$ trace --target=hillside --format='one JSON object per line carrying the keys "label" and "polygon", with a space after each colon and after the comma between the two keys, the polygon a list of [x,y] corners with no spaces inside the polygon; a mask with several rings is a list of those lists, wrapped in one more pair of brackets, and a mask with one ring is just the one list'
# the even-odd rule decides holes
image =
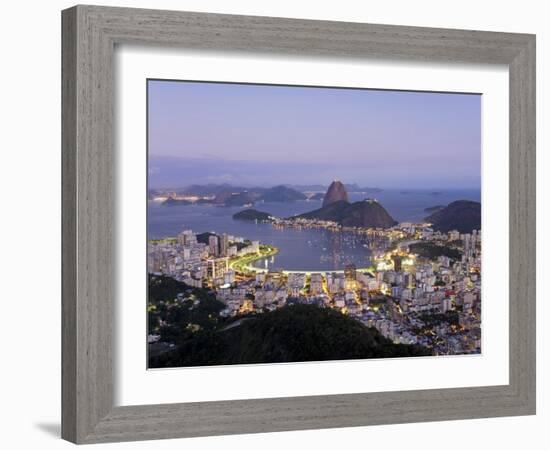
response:
{"label": "hillside", "polygon": [[343,201],[336,201],[316,210],[296,216],[298,218],[327,220],[336,222],[344,226],[372,228],[388,228],[393,226],[397,223],[382,206],[381,204],[373,200],[364,200],[358,202],[350,203]]}
{"label": "hillside", "polygon": [[210,232],[204,232],[196,235],[197,238],[197,242],[202,243],[208,245],[210,236],[218,236],[214,233]]}
{"label": "hillside", "polygon": [[444,206],[446,205],[436,205],[434,206],[425,208],[424,211],[425,212],[429,213],[433,213],[446,207]]}
{"label": "hillside", "polygon": [[295,216],[296,218],[313,219],[332,221],[336,222],[340,222],[343,216],[344,212],[350,205],[347,201],[338,201],[322,207],[318,209],[305,213]]}
{"label": "hillside", "polygon": [[389,214],[381,204],[372,200],[365,200],[358,202],[352,203],[345,212],[341,222],[343,226],[347,226],[380,228],[389,228],[397,224],[397,223]]}
{"label": "hillside", "polygon": [[461,254],[456,248],[448,247],[450,246],[439,245],[429,242],[419,242],[408,245],[410,253],[416,254],[423,257],[435,260],[440,256],[445,256],[457,260],[461,258]]}
{"label": "hillside", "polygon": [[324,309],[309,305],[294,305],[244,319],[239,325],[225,330],[221,327],[216,331],[195,332],[191,338],[187,335],[177,343],[178,349],[151,359],[148,367],[172,367],[206,365],[314,361],[396,357],[419,356],[430,355],[430,351],[422,346],[395,344],[385,338],[374,328],[368,328],[358,321],[331,309]]}
{"label": "hillside", "polygon": [[[160,334],[164,343],[193,337],[193,333],[186,327],[191,323],[199,326],[204,330],[213,330],[217,325],[219,312],[224,308],[224,304],[217,300],[214,294],[207,289],[201,288],[194,288],[166,276],[159,276],[150,274],[148,278],[148,333]],[[193,304],[198,301],[198,306]]]}
{"label": "hillside", "polygon": [[453,230],[457,230],[462,233],[471,233],[473,229],[481,230],[481,203],[467,200],[459,200],[449,204],[444,208],[439,210],[424,219],[431,224],[434,230],[445,232]]}

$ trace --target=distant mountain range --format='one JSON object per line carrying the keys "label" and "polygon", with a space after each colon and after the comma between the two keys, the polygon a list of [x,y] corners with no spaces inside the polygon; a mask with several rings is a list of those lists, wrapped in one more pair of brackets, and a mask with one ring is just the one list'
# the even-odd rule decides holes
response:
{"label": "distant mountain range", "polygon": [[[246,191],[254,195],[260,195],[267,191],[274,190],[281,190],[281,188],[286,188],[301,193],[310,193],[314,192],[321,193],[326,193],[328,185],[291,185],[287,184],[275,186],[270,188],[262,187],[246,187],[224,183],[220,184],[210,183],[208,184],[193,184],[188,186],[171,188],[157,189],[149,189],[148,194],[150,198],[156,196],[168,193],[179,195],[185,195],[201,197],[212,197],[220,194],[224,192],[238,193]],[[345,184],[347,192],[365,193],[370,192],[374,193],[383,191],[382,189],[371,187],[361,187],[356,184]]]}
{"label": "distant mountain range", "polygon": [[194,203],[192,200],[174,198],[174,196],[180,196],[199,197],[198,203],[210,203],[220,206],[242,206],[249,205],[259,202],[290,202],[300,200],[306,200],[307,196],[301,192],[284,185],[280,185],[269,188],[247,188],[225,184],[210,184],[206,185],[192,185],[186,188],[162,191],[150,191],[149,198],[156,196],[166,195],[169,197],[162,204],[169,206],[184,205]]}
{"label": "distant mountain range", "polygon": [[425,218],[425,221],[431,223],[434,230],[443,232],[447,232],[453,230],[457,230],[462,233],[471,233],[473,229],[481,230],[481,203],[467,200],[459,200],[451,203],[445,207],[437,211]]}

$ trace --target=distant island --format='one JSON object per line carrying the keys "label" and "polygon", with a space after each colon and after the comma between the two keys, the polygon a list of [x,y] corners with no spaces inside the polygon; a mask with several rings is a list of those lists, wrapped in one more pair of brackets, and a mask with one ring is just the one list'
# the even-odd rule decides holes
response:
{"label": "distant island", "polygon": [[451,203],[445,207],[437,211],[425,218],[425,221],[431,223],[434,230],[443,232],[447,232],[452,230],[456,230],[462,233],[470,233],[474,230],[481,230],[481,203],[467,200],[459,200]]}
{"label": "distant island", "polygon": [[254,209],[247,209],[237,213],[232,216],[234,220],[252,221],[263,222],[272,222],[274,218],[268,213],[259,211]]}

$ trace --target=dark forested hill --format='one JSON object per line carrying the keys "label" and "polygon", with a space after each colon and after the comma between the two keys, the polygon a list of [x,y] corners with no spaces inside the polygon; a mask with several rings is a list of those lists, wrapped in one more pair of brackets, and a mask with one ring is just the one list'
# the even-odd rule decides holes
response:
{"label": "dark forested hill", "polygon": [[288,362],[334,360],[416,356],[422,356],[431,354],[429,350],[421,346],[396,344],[385,338],[375,329],[367,327],[360,322],[331,309],[325,309],[309,305],[295,305],[281,308],[277,310],[244,319],[239,325],[227,329],[207,330],[188,335],[177,343],[177,349],[150,359],[150,367],[170,367],[204,365]]}
{"label": "dark forested hill", "polygon": [[444,208],[437,211],[426,218],[425,221],[432,223],[433,228],[438,231],[447,232],[453,230],[457,230],[462,233],[471,233],[473,229],[481,230],[481,203],[467,200],[459,200],[451,203]]}

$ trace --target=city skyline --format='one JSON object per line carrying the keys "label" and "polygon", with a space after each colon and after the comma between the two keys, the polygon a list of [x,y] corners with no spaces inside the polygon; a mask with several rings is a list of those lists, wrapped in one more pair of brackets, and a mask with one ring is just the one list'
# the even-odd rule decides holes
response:
{"label": "city skyline", "polygon": [[286,184],[326,184],[330,180],[346,178],[346,182],[370,187],[424,189],[480,189],[481,145],[481,96],[474,94],[457,94],[374,90],[148,80],[149,188],[183,187],[190,184],[225,183],[246,186],[264,186]]}

